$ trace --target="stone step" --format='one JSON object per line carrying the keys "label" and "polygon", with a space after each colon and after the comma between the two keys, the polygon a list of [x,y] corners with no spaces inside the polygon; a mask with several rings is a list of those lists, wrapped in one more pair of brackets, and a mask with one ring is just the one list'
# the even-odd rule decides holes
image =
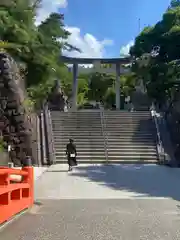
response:
{"label": "stone step", "polygon": [[146,130],[130,129],[120,129],[114,130],[116,129],[111,130],[107,130],[99,129],[98,131],[94,131],[93,129],[86,130],[88,129],[64,129],[66,130],[60,129],[53,129],[53,135],[61,135],[61,134],[65,135],[69,135],[69,133],[73,134],[74,135],[88,135],[86,136],[93,135],[105,135],[103,134],[110,135],[120,136],[139,135],[139,136],[146,135],[156,135],[156,130],[154,129],[149,129],[145,131]]}
{"label": "stone step", "polygon": [[90,114],[86,115],[85,114],[81,114],[75,115],[77,114],[65,115],[52,115],[51,113],[51,118],[54,119],[66,119],[71,118],[72,120],[72,118],[76,119],[74,118],[81,119],[100,119],[101,117],[110,118],[118,119],[121,118],[147,118],[151,117],[151,113],[149,112],[146,114],[130,114],[132,113],[128,114],[127,113],[125,114],[106,114],[102,115],[98,114],[94,115]]}
{"label": "stone step", "polygon": [[[121,150],[128,151],[132,151],[136,150],[138,151],[140,149],[144,150],[151,151],[155,150],[156,152],[156,145],[141,145],[143,144],[135,145],[131,144],[131,145],[124,144],[118,145],[110,145],[108,144],[107,146],[109,150],[116,151],[123,151]],[[76,144],[77,149],[84,149],[84,151],[91,149],[93,151],[99,151],[103,149],[104,151],[104,143],[100,144],[102,145],[92,144]],[[59,144],[56,141],[54,145],[54,146],[56,150],[58,150],[65,149],[66,145],[64,142]]]}
{"label": "stone step", "polygon": [[59,130],[63,130],[67,131],[69,129],[79,131],[84,130],[82,131],[87,131],[91,130],[94,131],[98,131],[102,129],[105,129],[107,131],[116,131],[119,130],[117,129],[126,131],[131,130],[142,130],[146,131],[151,130],[156,130],[156,128],[154,124],[140,125],[129,125],[131,124],[124,126],[126,125],[114,125],[114,127],[112,123],[112,125],[103,124],[105,125],[81,125],[83,124],[79,125],[73,124],[75,125],[52,125],[53,130],[55,131],[61,129]]}
{"label": "stone step", "polygon": [[[139,145],[134,146],[132,145],[123,145],[117,146],[119,145],[113,146],[106,145],[108,151],[118,152],[116,151],[123,152],[130,152],[134,151],[136,152],[140,151],[147,152],[156,151],[156,145],[145,146],[141,145],[137,146]],[[84,151],[84,152],[88,151],[93,152],[104,151],[105,145],[103,144],[99,146],[96,146],[96,144],[92,145],[87,145],[75,144],[78,151],[79,150]],[[61,143],[63,144],[58,144],[54,145],[54,146],[57,152],[58,151],[63,152],[66,147],[67,144],[65,143]]]}
{"label": "stone step", "polygon": [[[78,160],[78,163],[81,164],[99,164],[97,163],[102,164],[148,164],[146,165],[151,164],[157,164],[158,162],[158,160],[156,159],[148,159],[142,160],[144,159],[140,160],[142,159],[138,160],[130,159],[121,160],[123,159],[110,159],[106,160],[105,158],[103,159],[82,159]],[[57,159],[56,162],[58,164],[67,164],[67,160],[65,159]]]}
{"label": "stone step", "polygon": [[99,115],[73,115],[59,116],[58,115],[56,116],[52,115],[54,116],[51,115],[52,119],[63,119],[61,120],[70,119],[74,119],[72,118],[77,119],[88,119],[97,120],[101,119],[100,113]]}
{"label": "stone step", "polygon": [[112,129],[124,128],[122,129],[137,128],[143,129],[150,128],[155,128],[155,126],[153,122],[148,122],[150,123],[143,124],[137,123],[139,124],[131,124],[125,123],[126,124],[117,123],[119,124],[115,123],[108,124],[110,123],[100,124],[88,124],[90,123],[82,124],[75,124],[77,123],[69,124],[62,124],[52,123],[52,126],[55,128],[61,127],[62,129],[73,128],[86,128],[84,129],[93,128],[94,130],[104,127],[102,126],[106,127],[107,130],[109,128]]}
{"label": "stone step", "polygon": [[112,111],[104,111],[101,113],[100,111],[92,112],[86,112],[81,111],[77,112],[51,112],[51,116],[56,117],[61,117],[76,116],[80,116],[85,117],[89,116],[91,117],[100,116],[101,114],[105,116],[146,116],[150,115],[150,111],[136,111],[132,112],[126,111],[122,112]]}
{"label": "stone step", "polygon": [[96,117],[91,118],[91,117],[84,118],[82,117],[77,118],[72,116],[73,117],[68,117],[64,118],[60,117],[61,118],[53,118],[55,117],[51,118],[53,122],[54,121],[59,122],[57,121],[65,122],[66,121],[73,122],[73,120],[76,121],[89,121],[100,122],[101,120],[101,118],[99,117],[96,118]]}
{"label": "stone step", "polygon": [[[71,120],[72,122],[73,118],[75,120],[83,120],[96,121],[100,121],[101,119],[101,118],[100,116],[77,116],[73,115],[71,116],[64,116],[66,117],[58,116],[52,116],[52,120],[56,121],[60,121]],[[125,116],[119,116],[121,115],[117,116],[116,115],[112,116],[114,115],[109,116],[104,115],[104,117],[102,117],[103,118],[109,120],[126,120],[124,119],[131,120],[145,120],[152,119],[152,117],[149,113],[148,115],[139,115],[133,116],[129,115]]]}
{"label": "stone step", "polygon": [[[135,122],[140,121],[148,121],[152,120],[152,117],[150,116],[146,117],[128,117],[130,118],[124,117],[104,117],[104,120],[111,122],[113,121],[118,122],[120,121],[125,122],[126,120],[130,122],[135,121]],[[88,118],[79,117],[79,118],[74,117],[71,117],[67,118],[52,118],[52,121],[57,122],[66,122],[64,121],[71,122],[76,121],[76,122],[80,121],[83,122],[89,121],[87,122],[100,122],[103,120],[100,118],[92,118],[88,117]]]}
{"label": "stone step", "polygon": [[[156,141],[153,139],[138,140],[136,139],[128,139],[122,140],[124,139],[119,140],[115,139],[108,139],[108,141],[107,146],[111,146],[113,145],[118,147],[123,146],[128,146],[141,145],[148,146],[146,145],[152,146],[156,145]],[[57,139],[53,142],[59,145],[60,144],[67,144],[69,141],[69,138],[72,138],[73,138],[76,145],[79,146],[99,146],[103,146],[107,143],[104,143],[104,139],[100,139],[96,140],[85,139],[81,140],[82,139],[76,139],[71,136],[68,136],[70,137],[66,139],[62,138],[61,139]]]}
{"label": "stone step", "polygon": [[140,111],[141,112],[137,112],[131,113],[133,112],[127,112],[123,114],[109,113],[111,114],[107,113],[109,114],[105,113],[101,116],[103,117],[104,116],[106,118],[127,118],[125,117],[130,118],[144,118],[151,117],[151,112],[149,111],[145,113]]}
{"label": "stone step", "polygon": [[[152,120],[151,116],[147,116],[149,117],[134,117],[136,118],[128,117],[130,118],[126,117],[113,117],[115,118],[105,117],[104,119],[109,122],[115,121],[116,122],[120,122],[118,121],[125,122],[127,121],[132,122],[144,121],[148,121]],[[87,122],[85,121],[92,122],[100,122],[101,120],[101,118],[96,118],[98,119],[92,118],[84,118],[80,117],[78,118],[74,117],[68,118],[52,118],[52,121],[57,122]]]}
{"label": "stone step", "polygon": [[79,123],[74,122],[70,124],[66,122],[67,123],[53,123],[52,121],[52,126],[60,126],[64,128],[71,127],[85,127],[83,128],[88,127],[92,127],[92,126],[96,128],[97,129],[102,127],[102,124],[100,123],[89,123],[85,122],[87,123],[83,123],[77,122]]}
{"label": "stone step", "polygon": [[[157,152],[156,149],[151,150],[139,149],[130,149],[132,150],[125,149],[127,150],[122,149],[118,149],[116,150],[112,149],[108,149],[107,151],[109,156],[114,156],[114,155],[118,156],[135,155],[133,156],[140,155],[153,155],[157,156]],[[88,155],[95,156],[105,154],[105,150],[103,148],[99,150],[90,148],[86,150],[82,148],[77,148],[78,156],[84,155]],[[57,155],[61,155],[65,156],[65,148],[63,149],[58,149],[56,148],[55,152]]]}
{"label": "stone step", "polygon": [[[77,115],[85,115],[85,116],[89,115],[87,116],[91,115],[89,116],[95,115],[99,115],[101,111],[100,110],[98,111],[83,111],[69,112],[65,112],[51,111],[51,115],[56,116],[60,116]],[[146,115],[150,114],[150,113],[149,109],[148,111],[136,111],[130,112],[126,110],[122,111],[111,111],[105,110],[103,111],[104,115],[119,115],[117,116],[124,115],[133,115],[131,116],[138,115]]]}
{"label": "stone step", "polygon": [[105,112],[102,114],[106,117],[115,117],[113,116],[120,117],[144,117],[149,116],[151,115],[150,111],[137,111],[131,112],[127,111],[122,113],[115,112],[111,111],[113,112]]}
{"label": "stone step", "polygon": [[[129,118],[125,117],[124,118],[116,117],[104,117],[104,120],[108,121],[111,122],[109,121],[114,121],[118,122],[120,121],[125,122],[126,120],[130,122],[133,121],[137,122],[138,121],[149,121],[153,119],[151,118],[153,117],[149,116],[144,118],[142,117],[138,117],[134,118],[130,117]],[[52,121],[57,122],[66,122],[64,121],[71,122],[75,121],[77,122],[79,121],[84,122],[82,121],[87,122],[85,121],[100,122],[101,120],[101,118],[80,118],[82,117],[78,118],[72,117],[70,119],[70,117],[68,118],[52,118]]]}
{"label": "stone step", "polygon": [[54,127],[53,125],[53,131],[59,131],[57,130],[66,131],[70,130],[78,132],[79,130],[79,132],[82,131],[90,131],[97,132],[101,130],[102,130],[102,129],[101,125],[100,127],[84,126],[86,127],[80,126],[81,127],[76,126],[68,127],[67,126],[65,127],[61,126],[57,127],[59,126]]}
{"label": "stone step", "polygon": [[98,112],[93,114],[91,112],[87,113],[71,114],[67,114],[67,113],[62,115],[56,114],[51,114],[52,117],[64,117],[62,118],[69,117],[73,117],[71,116],[80,117],[92,117],[92,118],[104,116],[107,117],[144,117],[152,115],[150,111],[142,112],[143,111],[135,112],[130,112],[126,111],[126,112],[120,114],[115,112],[106,112],[102,113]]}
{"label": "stone step", "polygon": [[[107,122],[105,119],[104,123],[110,125],[110,126],[113,125],[125,125],[125,126],[129,124],[133,125],[137,125],[141,124],[143,125],[154,124],[154,121],[150,119],[151,120],[142,120],[144,121],[139,120],[135,121],[133,120],[123,120],[125,121],[117,120],[118,119],[110,121],[107,120]],[[72,125],[72,126],[76,124],[77,125],[84,124],[82,125],[87,125],[91,124],[92,125],[97,125],[95,124],[101,125],[102,123],[102,121],[77,121],[73,120],[71,121],[66,120],[64,121],[52,121],[52,124],[57,125],[66,125],[64,126],[69,125],[67,126]]]}
{"label": "stone step", "polygon": [[103,134],[99,135],[92,135],[94,134],[89,135],[85,134],[83,136],[83,133],[79,134],[74,134],[71,132],[66,133],[66,134],[62,132],[57,132],[59,133],[53,133],[54,139],[57,137],[62,137],[62,135],[64,139],[69,139],[69,135],[70,136],[74,137],[74,139],[86,139],[95,140],[100,139],[100,140],[104,139],[104,137],[107,137],[109,139],[107,140],[114,139],[114,140],[121,139],[139,139],[143,140],[149,138],[147,139],[152,138],[155,136],[151,133],[138,133],[140,132],[134,133],[129,133],[123,134],[125,133],[118,134],[116,135],[111,133],[107,134],[104,135],[106,136],[103,136]]}
{"label": "stone step", "polygon": [[[151,160],[157,161],[158,160],[157,156],[153,155],[154,156],[149,155],[143,156],[138,155],[140,156],[126,155],[128,156],[108,156],[108,160],[121,161],[128,161],[130,160],[137,161],[144,160],[142,161]],[[101,160],[106,160],[106,159],[105,155],[94,155],[96,156],[88,155],[82,155],[77,157],[77,161],[87,161],[96,160],[94,161]],[[58,155],[56,155],[56,162],[59,161],[64,160],[68,161],[65,159],[67,159],[66,155],[62,156]]]}
{"label": "stone step", "polygon": [[52,125],[57,126],[69,127],[78,126],[93,126],[100,127],[103,125],[101,124],[106,125],[110,127],[117,127],[124,126],[122,127],[137,126],[146,126],[153,125],[154,127],[154,122],[152,121],[134,121],[123,121],[125,122],[120,121],[108,122],[106,121],[105,123],[97,122],[85,122],[77,121],[67,122],[69,121],[63,122],[59,122],[61,121],[55,122],[53,120]]}
{"label": "stone step", "polygon": [[153,128],[151,129],[135,129],[131,128],[125,129],[106,129],[100,128],[96,130],[92,128],[86,129],[88,128],[84,129],[78,128],[80,129],[74,128],[69,128],[65,129],[59,128],[54,129],[53,127],[53,134],[57,134],[61,133],[66,134],[72,133],[78,135],[80,134],[87,135],[85,134],[89,135],[91,133],[95,135],[102,134],[112,134],[119,135],[124,134],[122,135],[135,134],[152,134],[156,134],[157,130]]}
{"label": "stone step", "polygon": [[150,128],[145,129],[131,128],[132,127],[126,128],[121,128],[113,129],[115,128],[109,129],[111,128],[105,129],[107,128],[102,128],[94,129],[93,127],[85,128],[79,128],[76,127],[72,128],[53,128],[53,132],[55,133],[64,132],[64,133],[73,132],[78,134],[83,132],[86,133],[92,132],[93,133],[98,133],[104,131],[105,133],[109,132],[112,133],[116,132],[125,134],[132,133],[145,133],[156,132],[156,129]]}
{"label": "stone step", "polygon": [[96,129],[92,127],[69,127],[71,128],[65,127],[67,128],[59,127],[53,127],[53,132],[73,132],[78,134],[78,133],[82,132],[87,133],[91,132],[94,133],[98,133],[103,131],[106,132],[114,133],[115,132],[120,133],[124,133],[141,132],[156,132],[156,128],[152,127],[152,128],[149,127],[145,129],[146,128],[135,128],[131,127],[127,128],[105,128],[107,127],[96,128]]}
{"label": "stone step", "polygon": [[131,129],[126,130],[126,129],[111,130],[107,130],[103,131],[101,128],[99,131],[94,131],[90,129],[88,130],[82,130],[70,129],[64,130],[58,129],[53,131],[53,135],[61,135],[61,134],[65,135],[71,133],[71,134],[79,136],[80,135],[86,136],[93,135],[101,135],[105,134],[110,135],[132,135],[130,134],[135,135],[152,135],[157,132],[154,130],[155,131],[148,130],[150,131]]}
{"label": "stone step", "polygon": [[81,124],[79,123],[84,124],[91,124],[89,123],[94,124],[99,124],[99,125],[103,122],[99,119],[98,121],[87,119],[88,120],[82,119],[84,120],[78,120],[73,118],[70,120],[71,119],[59,120],[55,121],[57,120],[52,120],[52,123],[56,124],[60,124],[58,123],[62,124],[66,125],[66,124],[70,125],[70,124],[74,125],[72,124]]}
{"label": "stone step", "polygon": [[96,133],[88,132],[90,133],[86,133],[80,132],[82,133],[76,133],[69,131],[65,133],[63,132],[58,132],[57,134],[57,132],[53,134],[53,136],[57,136],[58,138],[58,136],[69,137],[70,135],[75,138],[77,137],[78,138],[84,138],[88,137],[87,138],[91,137],[92,138],[101,137],[103,138],[104,136],[102,132]]}
{"label": "stone step", "polygon": [[[130,155],[134,156],[139,155],[148,155],[152,156],[153,155],[157,155],[157,152],[155,148],[151,150],[150,149],[148,150],[138,149],[134,149],[130,151],[125,150],[121,149],[118,150],[120,151],[115,151],[112,149],[107,150],[108,154],[109,155],[125,156]],[[87,150],[82,149],[84,148],[77,148],[78,155],[104,155],[106,152],[103,148],[99,151],[95,151],[95,150],[90,148]],[[55,150],[56,154],[59,155],[65,155],[65,149],[66,149],[65,147],[60,149],[59,148]]]}
{"label": "stone step", "polygon": [[[151,161],[155,163],[159,163],[157,162],[159,161],[157,157],[145,157],[147,158],[141,157],[137,157],[135,158],[132,156],[120,158],[120,157],[115,158],[114,156],[109,157],[108,155],[107,159],[105,156],[95,157],[90,156],[86,157],[87,156],[83,157],[77,158],[77,162],[79,163],[92,162],[108,161],[111,162],[134,162],[134,163],[142,161],[143,162],[147,162]],[[56,156],[56,158],[55,162],[62,162],[67,163],[67,159],[66,157],[62,157]]]}
{"label": "stone step", "polygon": [[90,116],[95,115],[101,114],[99,113],[102,112],[97,110],[95,111],[83,111],[69,112],[71,111],[67,112],[61,112],[57,113],[59,112],[54,113],[56,112],[51,112],[51,114],[56,115],[60,115],[58,114],[66,116],[67,115],[92,115]]}
{"label": "stone step", "polygon": [[[108,149],[120,149],[118,150],[125,149],[156,149],[156,143],[155,141],[139,142],[118,142],[108,142],[108,144],[107,145],[102,142],[90,142],[86,141],[82,142],[75,141],[75,144],[78,149],[91,149],[93,152],[93,149],[104,148],[106,145]],[[54,143],[54,147],[57,148],[61,148],[65,149],[66,145],[67,145],[68,141],[57,141]]]}
{"label": "stone step", "polygon": [[[127,126],[131,125],[133,126],[140,125],[145,126],[150,124],[154,125],[154,122],[152,120],[144,121],[120,121],[114,120],[116,121],[105,121],[105,124],[109,126],[115,125],[116,126]],[[92,125],[96,125],[101,126],[102,124],[102,122],[100,121],[96,122],[90,121],[76,121],[72,120],[74,121],[69,122],[71,121],[52,121],[52,124],[56,126],[57,125],[61,125],[66,126],[66,125],[70,126],[69,125],[73,126],[76,125],[80,125],[80,123],[86,126],[87,124],[87,126],[91,124]]]}
{"label": "stone step", "polygon": [[153,137],[140,138],[136,137],[129,136],[131,137],[120,137],[110,136],[106,137],[100,136],[79,137],[69,134],[68,136],[60,135],[62,136],[54,136],[54,143],[65,142],[65,143],[69,142],[69,139],[72,138],[76,144],[90,144],[94,145],[99,144],[104,144],[104,142],[110,144],[115,144],[118,146],[122,145],[123,143],[127,145],[131,144],[135,145],[140,143],[141,144],[146,144],[144,143],[152,144],[153,142],[153,145],[156,141],[155,137],[151,136]]}
{"label": "stone step", "polygon": [[[147,145],[151,146],[155,145],[155,140],[153,139],[147,139],[141,140],[133,139],[128,139],[122,140],[124,139],[119,140],[115,139],[116,140],[110,139],[108,141],[108,146],[114,145],[115,146],[122,146],[123,144],[127,146],[138,145],[136,144],[147,146]],[[79,140],[74,138],[75,144],[78,145],[85,145],[83,146],[92,145],[97,145],[97,146],[101,144],[104,145],[104,139],[93,140],[85,139],[81,140],[80,138]],[[56,144],[67,143],[69,142],[69,137],[68,139],[64,139],[60,138],[62,139],[57,139],[54,141]]]}
{"label": "stone step", "polygon": [[83,134],[83,132],[80,134],[75,133],[71,132],[65,132],[67,133],[60,132],[59,133],[55,133],[52,135],[56,138],[61,137],[61,138],[63,137],[67,139],[69,139],[69,136],[73,137],[75,139],[92,139],[90,140],[99,139],[97,138],[102,139],[106,138],[111,139],[124,139],[128,138],[132,139],[141,138],[141,139],[148,138],[155,138],[155,134],[149,133],[139,133],[134,132],[126,134],[122,133],[104,133],[106,134],[101,133],[97,134],[92,134],[94,133],[89,132],[89,134]]}
{"label": "stone step", "polygon": [[[125,127],[132,126],[143,126],[154,125],[154,122],[152,120],[146,121],[148,120],[142,121],[130,121],[127,120],[123,121],[105,121],[103,124],[111,127],[112,126],[114,125],[116,127],[121,126]],[[74,124],[73,122],[72,126]],[[65,123],[64,125],[66,125]]]}
{"label": "stone step", "polygon": [[97,119],[102,117],[109,118],[144,118],[151,117],[151,113],[149,112],[145,114],[143,113],[133,113],[117,114],[108,114],[104,113],[104,115],[96,114],[92,115],[94,114],[73,114],[65,115],[51,114],[51,116],[54,120],[54,118],[59,119],[71,118],[75,118],[82,119],[82,118],[87,119]]}
{"label": "stone step", "polygon": [[145,126],[150,125],[148,124],[154,125],[154,122],[152,120],[138,121],[120,121],[114,120],[116,121],[111,120],[113,121],[105,121],[105,124],[109,126],[115,125],[116,126],[126,126],[130,125],[134,126],[139,125]]}
{"label": "stone step", "polygon": [[[138,149],[144,149],[148,151],[156,149],[156,145],[155,144],[151,145],[141,145],[141,144],[133,146],[132,144],[127,145],[123,144],[125,145],[120,144],[122,145],[107,145],[107,148],[113,150],[111,151],[116,151],[117,148],[120,151],[124,150],[125,151],[137,150],[138,152]],[[91,149],[93,151],[97,149],[104,149],[105,144],[100,145],[94,144],[78,144],[76,143],[77,150],[78,149],[84,149],[86,150]],[[55,143],[54,145],[55,149],[65,149],[67,143],[63,143],[65,142],[61,143]]]}

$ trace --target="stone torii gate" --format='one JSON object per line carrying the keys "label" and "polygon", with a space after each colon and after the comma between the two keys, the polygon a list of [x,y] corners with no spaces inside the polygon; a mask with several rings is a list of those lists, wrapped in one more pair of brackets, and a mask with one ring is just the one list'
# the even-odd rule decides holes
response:
{"label": "stone torii gate", "polygon": [[[62,56],[61,59],[64,63],[71,64],[73,65],[72,72],[73,70],[73,77],[72,96],[72,110],[76,112],[77,106],[77,95],[78,83],[77,79],[78,75],[78,65],[81,64],[81,65],[86,64],[92,64],[95,66],[92,68],[87,68],[81,69],[82,72],[82,69],[84,73],[86,72],[90,72],[95,71],[93,72],[112,73],[116,72],[116,82],[115,86],[116,98],[116,109],[119,110],[120,108],[120,76],[122,73],[126,73],[126,72],[122,66],[122,65],[126,65],[131,63],[131,59],[130,57],[122,58],[102,58],[104,59],[98,58],[77,58]],[[103,64],[111,66],[108,68],[102,68]]]}

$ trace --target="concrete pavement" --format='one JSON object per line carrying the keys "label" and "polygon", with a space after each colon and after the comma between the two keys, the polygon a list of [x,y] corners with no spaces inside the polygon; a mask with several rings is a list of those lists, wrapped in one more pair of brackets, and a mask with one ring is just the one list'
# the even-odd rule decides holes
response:
{"label": "concrete pavement", "polygon": [[71,172],[67,172],[67,165],[63,165],[55,165],[49,168],[47,172],[43,175],[38,183],[35,193],[37,199],[109,199],[146,198],[150,199],[155,198],[168,198],[178,200],[180,200],[180,192],[177,187],[180,186],[180,169],[173,169],[156,165],[157,164],[148,165],[116,164],[108,165],[96,164],[92,165],[82,164],[76,168]]}
{"label": "concrete pavement", "polygon": [[68,166],[62,165],[56,165],[49,168],[48,170],[37,182],[35,193],[38,203],[26,214],[11,224],[0,233],[0,238],[8,240],[48,240],[57,240],[61,239],[74,240],[102,240],[117,240],[146,240],[144,239],[153,240],[159,239],[166,240],[180,240],[180,229],[179,225],[180,221],[180,193],[179,189],[180,179],[180,170],[153,165],[112,165],[108,166],[98,165],[82,165],[78,167],[71,173],[66,172]]}

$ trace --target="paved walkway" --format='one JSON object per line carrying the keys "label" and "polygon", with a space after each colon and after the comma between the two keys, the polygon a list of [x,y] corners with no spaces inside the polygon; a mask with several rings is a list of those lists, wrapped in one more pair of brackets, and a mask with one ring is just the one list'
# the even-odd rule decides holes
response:
{"label": "paved walkway", "polygon": [[47,172],[37,180],[35,194],[38,203],[27,213],[11,224],[0,233],[0,238],[8,240],[59,240],[63,239],[72,240],[110,240],[108,239],[117,240],[146,240],[144,239],[153,240],[159,239],[166,240],[180,240],[180,202],[180,192],[179,188],[180,184],[180,170],[153,165],[111,165],[107,166],[99,165],[79,165],[72,173],[67,172],[67,166],[63,165],[56,165],[49,168]]}

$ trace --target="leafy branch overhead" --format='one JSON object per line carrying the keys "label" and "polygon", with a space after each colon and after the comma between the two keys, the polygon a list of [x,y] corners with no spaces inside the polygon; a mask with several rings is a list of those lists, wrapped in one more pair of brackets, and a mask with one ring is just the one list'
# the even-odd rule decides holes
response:
{"label": "leafy branch overhead", "polygon": [[[23,79],[25,79],[28,90],[29,97],[31,98],[32,102],[38,105],[46,98],[51,90],[55,80],[60,78],[62,87],[67,96],[71,97],[72,83],[72,74],[64,64],[60,61],[60,57],[63,51],[64,50],[81,52],[81,49],[68,43],[68,38],[70,34],[66,29],[64,22],[64,15],[57,13],[51,13],[42,23],[37,26],[35,20],[38,11],[41,6],[42,0],[7,0],[0,3],[0,49],[6,51],[12,55],[14,59],[18,62],[22,69]],[[78,98],[79,105],[87,101],[92,100],[102,100],[112,104],[115,102],[115,94],[114,90],[115,76],[103,74],[94,73],[90,74],[79,75]],[[133,91],[136,78],[132,75],[122,77],[122,92],[126,95]],[[141,49],[145,46],[141,44]]]}
{"label": "leafy branch overhead", "polygon": [[[70,34],[65,28],[64,23],[64,15],[57,13],[52,13],[38,26],[36,26],[35,19],[37,11],[41,6],[41,0],[6,0],[5,3],[1,1],[0,8],[0,48],[8,52],[18,61],[23,62],[27,69],[26,74],[26,86],[31,88],[31,92],[38,89],[42,91],[41,84],[48,86],[44,88],[44,91],[49,89],[49,85],[52,85],[54,80],[61,77],[63,63],[60,62],[60,56],[63,49],[67,49],[70,51],[81,51],[77,48],[67,43],[67,39]],[[42,94],[34,94],[34,96],[42,96]]]}
{"label": "leafy branch overhead", "polygon": [[[178,62],[180,58],[180,44],[179,46],[180,38],[180,0],[172,0],[170,5],[166,11],[163,15],[161,20],[153,26],[149,26],[143,29],[143,31],[136,37],[134,46],[131,47],[130,52],[131,55],[140,60],[135,63],[133,67],[138,76],[143,79],[148,91],[151,96],[160,102],[162,102],[167,99],[171,98],[171,90],[174,86],[175,79],[179,78],[180,74],[180,68]],[[145,60],[145,54],[147,57]],[[158,50],[156,54],[154,53]]]}

